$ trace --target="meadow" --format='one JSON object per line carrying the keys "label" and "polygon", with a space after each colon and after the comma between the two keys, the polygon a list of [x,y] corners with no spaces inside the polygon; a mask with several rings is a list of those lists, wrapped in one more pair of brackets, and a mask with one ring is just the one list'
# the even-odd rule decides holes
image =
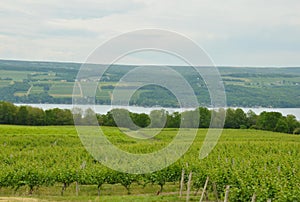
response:
{"label": "meadow", "polygon": [[[188,152],[172,165],[160,171],[141,175],[136,175],[117,172],[105,167],[93,159],[83,146],[78,136],[74,126],[24,126],[0,125],[0,197],[11,197],[34,198],[39,200],[64,201],[186,201],[188,174],[192,172],[190,201],[199,201],[205,181],[209,177],[205,199],[211,201],[224,200],[226,185],[230,186],[229,201],[250,201],[255,193],[257,201],[266,201],[270,199],[274,201],[300,201],[300,136],[264,131],[243,129],[224,129],[220,140],[208,157],[202,160],[198,158],[200,149],[206,133],[208,129],[199,129],[195,140]],[[117,127],[101,127],[108,139],[115,145],[121,149],[133,153],[147,153],[159,150],[167,145],[177,135],[177,129],[165,129],[159,134],[150,140],[136,139],[126,136]],[[181,198],[179,193],[182,170],[185,170],[184,185]]]}

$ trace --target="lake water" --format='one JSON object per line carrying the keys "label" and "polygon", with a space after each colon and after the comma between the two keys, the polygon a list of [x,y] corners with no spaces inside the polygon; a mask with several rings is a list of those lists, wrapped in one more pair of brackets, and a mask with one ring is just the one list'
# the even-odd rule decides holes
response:
{"label": "lake water", "polygon": [[[123,108],[127,109],[132,112],[137,113],[144,113],[148,114],[153,110],[160,109],[164,109],[169,112],[171,113],[176,112],[180,112],[185,111],[191,109],[185,108],[186,109],[178,108],[163,108],[155,107],[151,108],[132,106],[116,106],[112,107],[111,105],[97,105],[93,106],[81,105],[83,106],[79,106],[83,109],[92,108],[95,112],[101,114],[105,114],[109,111],[114,108]],[[300,120],[300,108],[245,108],[241,107],[246,113],[250,110],[254,111],[257,115],[264,111],[271,112],[271,111],[280,112],[284,115],[292,114],[295,115],[298,120]],[[72,109],[74,105],[70,104],[14,104],[17,106],[25,105],[35,107],[41,108],[44,110],[56,108],[65,109]]]}

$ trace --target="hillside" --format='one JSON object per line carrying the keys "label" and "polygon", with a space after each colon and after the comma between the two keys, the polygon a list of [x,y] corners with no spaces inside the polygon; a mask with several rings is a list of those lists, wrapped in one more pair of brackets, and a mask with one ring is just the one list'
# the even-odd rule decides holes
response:
{"label": "hillside", "polygon": [[[72,103],[72,96],[75,79],[80,68],[81,64],[77,63],[41,62],[17,61],[0,60],[0,100],[8,101],[16,103],[45,103],[68,104]],[[264,107],[291,108],[295,108],[300,107],[300,67],[271,68],[235,67],[218,67],[225,85],[228,106],[251,107],[260,106]],[[130,101],[130,105],[149,106],[178,107],[178,103],[174,95],[164,88],[152,85],[148,85],[139,89],[133,96]],[[126,65],[113,65],[102,77],[96,93],[96,104],[110,104],[111,100],[111,94],[120,78],[135,67]],[[210,106],[210,98],[205,83],[192,67],[182,67],[176,66],[172,68],[181,74],[185,78],[195,91],[201,106]],[[132,83],[127,86],[122,87],[122,91],[125,93],[130,89],[134,88],[137,84]],[[75,96],[84,96],[79,92],[75,92]],[[95,73],[91,70],[91,74],[95,79]]]}

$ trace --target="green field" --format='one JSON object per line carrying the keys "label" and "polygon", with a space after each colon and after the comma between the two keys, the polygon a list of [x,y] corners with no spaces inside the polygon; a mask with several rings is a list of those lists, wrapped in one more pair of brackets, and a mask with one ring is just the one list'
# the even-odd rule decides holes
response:
{"label": "green field", "polygon": [[74,83],[68,82],[67,83],[65,82],[56,83],[58,82],[54,83],[50,89],[49,94],[55,96],[59,96],[59,95],[68,97],[72,96],[74,85]]}
{"label": "green field", "polygon": [[36,94],[44,92],[44,91],[43,87],[37,86],[33,86],[30,92],[30,94]]}
{"label": "green field", "polygon": [[[3,100],[15,103],[42,103],[65,104],[71,104],[74,82],[80,83],[80,90],[78,87],[75,93],[76,97],[94,97],[95,92],[91,85],[97,80],[99,75],[95,75],[95,69],[91,68],[86,72],[86,76],[77,78],[81,63],[39,62],[17,61],[0,60],[0,100]],[[300,85],[300,67],[267,68],[263,67],[218,67],[225,89],[227,100],[227,106],[236,107],[258,107],[291,108],[296,108],[300,107],[299,99],[300,95],[299,87]],[[173,107],[178,107],[178,103],[175,97],[164,89],[157,86],[148,86],[141,88],[136,91],[129,104],[148,107],[154,106]],[[120,85],[120,80],[130,71],[137,66],[113,65],[102,76],[95,96],[97,104],[111,104],[112,94],[115,87]],[[174,70],[181,74],[193,89],[198,98],[199,103],[204,106],[210,106],[211,102],[205,82],[198,73],[190,67],[186,66],[172,66]],[[138,85],[138,81],[121,83],[121,94],[128,94],[129,90]],[[34,87],[28,94],[25,91],[29,89],[29,85]]]}
{"label": "green field", "polygon": [[23,79],[27,79],[28,77],[27,75],[33,72],[27,71],[14,71],[4,70],[0,70],[1,79],[2,78],[10,78],[14,80],[15,81],[22,81]]}
{"label": "green field", "polygon": [[0,80],[0,88],[10,85],[11,81],[7,80]]}
{"label": "green field", "polygon": [[[193,172],[190,201],[198,201],[207,176],[211,179],[208,184],[208,196],[210,201],[215,200],[213,184],[215,184],[219,199],[223,199],[226,185],[230,185],[229,201],[250,201],[253,194],[257,195],[257,201],[265,201],[270,198],[274,201],[300,201],[300,136],[263,131],[251,130],[224,130],[222,135],[217,145],[207,158],[203,160],[198,159],[199,151],[207,130],[201,128],[190,150],[177,162],[164,170],[150,174],[142,175],[133,175],[120,173],[108,169],[93,160],[82,145],[73,126],[63,126],[33,127],[0,125],[0,201],[2,197],[33,198],[55,201],[179,201],[185,201],[186,185],[184,188],[183,197],[179,199],[179,186],[181,171],[184,167],[186,173],[185,184],[187,184],[187,176],[188,172]],[[165,129],[151,140],[134,139],[122,134],[118,128],[103,127],[107,138],[115,145],[123,150],[133,153],[149,153],[165,147],[177,133],[177,129]],[[162,185],[163,189],[159,196],[155,195]],[[63,184],[67,186],[61,197]],[[76,181],[79,185],[79,191],[76,192]],[[97,185],[101,185],[99,197]],[[199,189],[198,193],[193,195]]]}

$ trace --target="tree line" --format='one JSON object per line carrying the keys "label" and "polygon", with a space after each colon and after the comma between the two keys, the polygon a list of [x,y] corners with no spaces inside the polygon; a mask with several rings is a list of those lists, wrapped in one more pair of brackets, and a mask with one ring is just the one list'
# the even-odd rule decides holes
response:
{"label": "tree line", "polygon": [[[45,110],[38,108],[27,106],[16,106],[13,104],[8,102],[0,101],[0,124],[32,125],[36,126],[57,125],[74,125],[74,119],[76,124],[85,125],[89,125],[98,124],[102,126],[123,127],[133,129],[149,127],[152,128],[159,128],[163,127],[168,128],[181,128],[183,123],[182,116],[185,123],[183,127],[196,128],[209,128],[212,115],[214,112],[215,118],[222,114],[226,113],[224,128],[243,129],[255,129],[294,134],[300,134],[300,123],[294,115],[283,116],[280,112],[263,112],[258,115],[251,110],[246,113],[241,108],[235,109],[229,108],[225,110],[220,108],[218,111],[208,109],[204,107],[200,107],[196,110],[187,111],[179,113],[179,112],[170,113],[164,110],[152,110],[149,115],[144,113],[134,113],[124,109],[113,109],[105,114],[96,114],[93,110],[89,109],[83,111],[77,108],[70,110],[57,108]],[[195,113],[199,113],[199,124],[194,117]],[[129,116],[130,118],[125,118]]]}

